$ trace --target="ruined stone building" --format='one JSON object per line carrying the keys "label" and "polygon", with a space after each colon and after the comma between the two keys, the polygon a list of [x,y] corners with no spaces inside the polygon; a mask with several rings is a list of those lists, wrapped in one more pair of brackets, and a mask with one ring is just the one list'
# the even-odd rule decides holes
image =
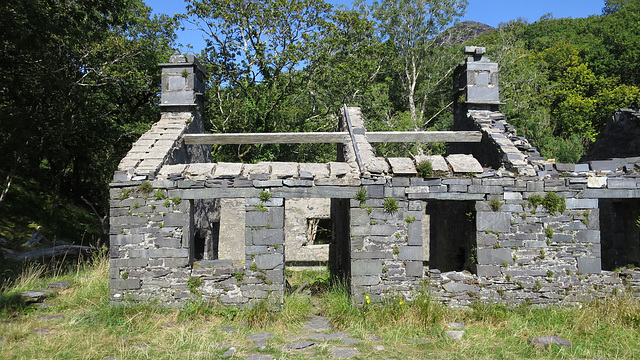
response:
{"label": "ruined stone building", "polygon": [[[260,162],[255,164],[213,163],[207,141],[255,141],[249,133],[232,138],[204,133],[202,119],[203,69],[192,56],[174,56],[162,66],[162,118],[135,143],[116,171],[111,187],[110,296],[113,303],[158,299],[168,306],[179,306],[197,292],[205,298],[240,306],[265,299],[284,301],[286,266],[328,264],[333,273],[345,279],[356,303],[369,295],[374,301],[398,294],[409,299],[425,287],[451,305],[464,305],[477,300],[511,303],[572,303],[640,287],[640,273],[633,270],[613,271],[625,265],[640,263],[640,234],[635,222],[640,214],[640,157],[603,159],[577,164],[556,164],[545,161],[526,139],[518,136],[499,109],[498,64],[487,59],[483,48],[467,47],[465,60],[454,73],[455,132],[400,134],[367,132],[360,109],[346,106],[340,114],[340,133],[282,135],[282,139],[302,142],[319,138],[340,144],[336,162],[319,163]],[[411,158],[380,158],[370,143],[383,141],[449,141],[449,155]],[[435,177],[418,177],[416,166],[429,159]],[[640,113],[626,111],[629,121],[639,124]]]}

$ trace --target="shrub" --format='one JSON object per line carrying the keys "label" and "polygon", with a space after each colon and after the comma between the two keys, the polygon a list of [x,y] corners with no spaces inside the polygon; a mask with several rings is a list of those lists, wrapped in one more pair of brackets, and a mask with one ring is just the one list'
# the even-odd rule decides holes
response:
{"label": "shrub", "polygon": [[269,201],[270,200],[272,195],[271,194],[269,191],[262,190],[260,193],[259,197],[260,201],[265,202]]}
{"label": "shrub", "polygon": [[153,191],[153,187],[151,183],[148,181],[146,181],[138,186],[138,191],[143,193],[147,194]]}
{"label": "shrub", "polygon": [[489,205],[492,211],[496,212],[499,211],[502,206],[502,202],[497,198],[496,199],[495,197],[490,200]]}
{"label": "shrub", "polygon": [[554,192],[548,192],[542,201],[542,205],[549,210],[551,215],[555,215],[556,212],[561,212],[565,211],[566,207],[566,203],[564,198],[558,195]]}
{"label": "shrub", "polygon": [[416,169],[419,177],[425,178],[427,177],[431,177],[433,174],[433,167],[432,163],[428,160],[423,160],[417,164]]}
{"label": "shrub", "polygon": [[385,211],[391,214],[394,214],[398,212],[398,204],[396,200],[392,198],[386,198],[383,205]]}
{"label": "shrub", "polygon": [[355,200],[359,201],[361,205],[368,199],[366,191],[366,189],[362,188],[360,188],[354,197]]}

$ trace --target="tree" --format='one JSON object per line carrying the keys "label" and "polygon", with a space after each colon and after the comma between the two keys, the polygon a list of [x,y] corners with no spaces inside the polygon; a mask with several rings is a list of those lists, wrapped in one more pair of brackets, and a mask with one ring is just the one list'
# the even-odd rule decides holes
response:
{"label": "tree", "polygon": [[434,64],[442,64],[434,58],[438,44],[438,36],[460,16],[464,14],[468,2],[464,0],[382,0],[381,2],[375,1],[368,9],[379,24],[381,37],[392,44],[396,49],[399,56],[399,75],[406,98],[412,121],[417,123],[423,114],[418,112],[416,104],[416,94],[421,81],[425,79],[429,80],[431,85],[438,82],[441,78],[428,78],[427,68]]}
{"label": "tree", "polygon": [[[240,0],[206,1],[190,0],[187,6],[189,14],[195,16],[195,25],[207,36],[207,46],[203,56],[210,75],[210,89],[207,96],[210,127],[217,132],[262,132],[285,131],[293,124],[278,118],[278,113],[287,98],[296,94],[306,81],[306,73],[300,71],[314,51],[318,30],[324,25],[330,6],[321,0],[274,0],[262,1]],[[243,161],[261,159],[273,159],[281,146],[237,146],[234,157]],[[214,153],[220,149],[214,147]]]}
{"label": "tree", "polygon": [[169,54],[174,35],[175,21],[165,17],[150,19],[150,9],[138,0],[91,1],[87,0],[67,1],[26,0],[17,2],[4,2],[0,7],[0,16],[4,19],[0,25],[0,109],[0,160],[4,165],[0,170],[4,180],[0,206],[4,206],[10,194],[11,185],[16,177],[35,182],[45,198],[50,199],[52,215],[63,198],[71,198],[84,206],[83,198],[106,215],[108,185],[117,164],[135,139],[158,118],[157,91],[160,78],[157,66]]}

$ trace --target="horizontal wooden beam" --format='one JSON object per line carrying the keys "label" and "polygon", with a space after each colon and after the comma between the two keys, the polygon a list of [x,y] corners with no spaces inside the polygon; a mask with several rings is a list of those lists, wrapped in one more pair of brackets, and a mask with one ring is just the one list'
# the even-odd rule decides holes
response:
{"label": "horizontal wooden beam", "polygon": [[308,132],[306,133],[243,133],[221,134],[184,134],[185,144],[218,144],[222,145],[229,144],[274,144],[297,143],[343,143],[350,142],[349,132]]}
{"label": "horizontal wooden beam", "polygon": [[[346,143],[351,141],[350,137],[348,132],[308,132],[304,133],[243,133],[221,134],[184,134],[185,144],[217,144],[221,145],[232,144],[274,144],[297,143]],[[366,132],[367,140],[372,143],[391,142],[417,142],[421,143],[444,142],[480,142],[482,137],[482,133],[477,131],[400,131],[396,132]]]}
{"label": "horizontal wooden beam", "polygon": [[366,132],[367,138],[370,143],[393,142],[415,142],[422,143],[445,142],[480,142],[482,138],[482,133],[478,131],[392,131],[388,132]]}

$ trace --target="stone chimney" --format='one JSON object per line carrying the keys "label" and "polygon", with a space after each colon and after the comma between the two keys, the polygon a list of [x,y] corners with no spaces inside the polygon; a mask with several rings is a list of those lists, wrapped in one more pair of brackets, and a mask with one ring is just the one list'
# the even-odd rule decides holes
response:
{"label": "stone chimney", "polygon": [[169,63],[158,64],[162,70],[162,79],[161,108],[165,111],[179,112],[182,111],[193,111],[195,106],[198,110],[202,111],[204,103],[204,76],[205,72],[203,67],[193,55],[171,55]]}
{"label": "stone chimney", "polygon": [[498,73],[498,63],[492,62],[485,55],[486,51],[486,47],[466,46],[464,51],[467,56],[466,61],[458,65],[454,72],[454,98],[455,130],[466,130],[469,124],[465,124],[468,110],[481,110],[498,111],[498,105],[502,104],[499,100]]}

